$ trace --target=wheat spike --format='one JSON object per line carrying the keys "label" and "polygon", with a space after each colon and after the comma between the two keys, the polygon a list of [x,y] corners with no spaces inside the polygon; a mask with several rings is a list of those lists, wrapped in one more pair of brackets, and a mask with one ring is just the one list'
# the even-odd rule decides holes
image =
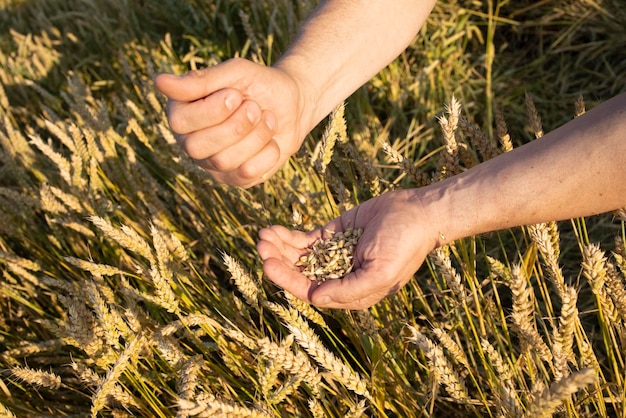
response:
{"label": "wheat spike", "polygon": [[323,134],[321,140],[314,156],[313,164],[320,173],[324,174],[332,159],[334,151],[334,147],[337,141],[342,141],[346,134],[346,124],[344,114],[346,104],[342,103],[332,111],[329,117],[329,121]]}
{"label": "wheat spike", "polygon": [[[607,270],[607,274],[605,283],[607,291],[614,303],[616,309],[619,313],[622,319],[626,319],[626,284],[624,278],[619,273],[615,265],[609,262],[606,263]],[[616,260],[620,261],[618,255],[615,255]]]}
{"label": "wheat spike", "polygon": [[456,137],[456,132],[460,115],[461,107],[460,102],[453,96],[446,108],[446,112],[449,116],[440,116],[438,120],[442,130],[445,144],[445,148],[441,154],[439,176],[441,179],[452,176],[461,172],[459,156],[459,146]]}
{"label": "wheat spike", "polygon": [[529,119],[530,128],[534,134],[536,139],[541,138],[544,133],[541,119],[536,109],[534,101],[531,95],[527,93],[525,96],[525,103]]}
{"label": "wheat spike", "polygon": [[324,328],[328,329],[326,322],[320,313],[313,307],[309,304],[297,298],[288,292],[284,291],[285,298],[291,306],[303,315],[314,323]]}
{"label": "wheat spike", "polygon": [[509,286],[512,292],[513,300],[513,311],[511,318],[518,330],[527,348],[532,348],[539,354],[541,358],[547,361],[552,361],[552,355],[550,350],[536,329],[534,318],[534,305],[533,301],[534,297],[532,290],[528,285],[527,279],[520,264],[515,264],[511,270],[511,282]]}
{"label": "wheat spike", "polygon": [[26,367],[16,367],[11,370],[11,375],[15,378],[34,386],[48,388],[54,390],[58,390],[61,385],[61,378],[57,375],[53,373],[41,370],[36,370]]}
{"label": "wheat spike", "polygon": [[267,303],[268,306],[285,321],[285,325],[294,336],[300,346],[335,378],[340,383],[357,394],[371,399],[371,397],[367,388],[367,384],[358,373],[352,371],[350,367],[344,363],[331,352],[326,349],[315,333],[295,309],[287,309],[272,303]]}
{"label": "wheat spike", "polygon": [[407,329],[412,333],[410,340],[418,346],[424,353],[428,361],[432,375],[436,383],[443,385],[449,395],[458,402],[466,402],[469,398],[464,382],[456,372],[446,357],[442,349],[421,333],[414,327],[407,325]]}
{"label": "wheat spike", "polygon": [[459,128],[469,137],[473,145],[482,156],[484,160],[488,160],[497,156],[498,155],[498,151],[487,135],[482,132],[478,127],[464,118],[460,116],[458,123]]}
{"label": "wheat spike", "polygon": [[560,253],[559,243],[560,238],[557,226],[555,222],[550,222],[541,224],[531,225],[528,228],[531,238],[538,248],[550,273],[549,277],[555,286],[561,297],[565,297],[566,287],[563,275],[558,260]]}
{"label": "wheat spike", "polygon": [[239,262],[224,252],[222,258],[231,276],[237,287],[243,295],[249,305],[254,307],[258,306],[260,287],[258,283],[254,280],[252,278],[248,272],[246,272]]}
{"label": "wheat spike", "polygon": [[590,244],[583,247],[583,260],[582,265],[583,271],[583,275],[589,283],[592,291],[597,298],[599,307],[609,320],[615,323],[619,322],[620,314],[609,294],[605,285],[608,276],[607,259],[598,245]]}
{"label": "wheat spike", "polygon": [[544,390],[528,407],[526,411],[525,417],[532,418],[551,417],[556,409],[573,394],[587,386],[597,381],[597,375],[594,369],[588,368],[573,373],[560,381],[551,385],[550,388]]}
{"label": "wheat spike", "polygon": [[448,352],[457,363],[464,366],[468,370],[470,370],[470,366],[466,356],[463,350],[455,340],[445,331],[442,328],[436,327],[433,330],[433,334],[438,338],[441,344]]}
{"label": "wheat spike", "polygon": [[461,276],[457,273],[456,269],[452,266],[452,261],[449,255],[448,248],[444,247],[438,247],[430,255],[431,260],[432,260],[448,286],[452,291],[459,301],[464,301],[466,297],[466,292],[462,282]]}
{"label": "wheat spike", "polygon": [[[198,383],[198,376],[203,365],[204,361],[202,355],[195,355],[186,360],[183,364],[178,374],[177,391],[179,399],[187,400],[191,400],[194,398]],[[186,418],[189,416],[182,411],[178,411],[176,418]]]}
{"label": "wheat spike", "polygon": [[96,216],[92,216],[87,218],[104,233],[108,238],[112,239],[125,248],[138,254],[144,257],[154,264],[154,257],[151,248],[144,238],[139,235],[135,230],[124,225],[118,230],[103,218]]}
{"label": "wheat spike", "polygon": [[263,338],[258,341],[259,349],[259,354],[274,364],[270,365],[280,371],[284,370],[301,378],[311,389],[314,394],[319,392],[321,377],[316,367],[312,366],[308,357],[300,351],[295,352],[290,348],[293,341],[294,336],[290,334],[280,345]]}
{"label": "wheat spike", "polygon": [[[0,418],[16,418],[16,417],[13,412],[6,407],[1,401],[0,404]],[[2,86],[1,82],[0,84],[0,88]]]}
{"label": "wheat spike", "polygon": [[502,148],[505,152],[512,151],[513,147],[510,135],[509,136],[507,125],[501,110],[497,108],[495,112],[496,128],[496,133],[500,141]]}
{"label": "wheat spike", "polygon": [[309,410],[314,418],[325,418],[326,416],[324,409],[322,405],[317,398],[313,398],[308,400],[308,404]]}
{"label": "wheat spike", "polygon": [[573,349],[574,335],[578,318],[578,310],[576,305],[577,301],[577,293],[574,288],[568,287],[565,292],[563,299],[563,304],[561,310],[561,315],[559,321],[559,327],[555,334],[555,341],[553,345],[553,354],[555,370],[555,381],[557,382],[568,375],[569,371],[567,367],[567,363],[569,359],[573,358]]}
{"label": "wheat spike", "polygon": [[199,394],[195,400],[191,401],[180,399],[178,401],[179,412],[180,411],[189,416],[224,418],[272,418],[273,416],[262,410],[244,407],[225,400],[219,399],[211,393],[204,392]]}
{"label": "wheat spike", "polygon": [[146,341],[144,337],[139,334],[131,343],[127,345],[124,351],[120,354],[112,368],[109,371],[98,387],[92,398],[92,404],[90,413],[92,418],[96,418],[99,412],[106,406],[107,398],[115,392],[117,383],[121,375],[144,347]]}

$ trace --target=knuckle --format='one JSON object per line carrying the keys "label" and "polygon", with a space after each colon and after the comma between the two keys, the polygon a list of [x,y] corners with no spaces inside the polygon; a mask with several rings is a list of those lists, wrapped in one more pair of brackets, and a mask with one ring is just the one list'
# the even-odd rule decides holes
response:
{"label": "knuckle", "polygon": [[173,132],[179,134],[186,133],[186,118],[179,112],[169,112],[168,115],[168,122],[170,127]]}
{"label": "knuckle", "polygon": [[238,138],[242,138],[247,135],[251,131],[252,125],[246,117],[241,117],[231,128],[231,133],[233,137]]}
{"label": "knuckle", "polygon": [[199,160],[206,158],[206,155],[204,149],[205,148],[202,144],[197,141],[193,141],[188,138],[182,138],[181,145],[183,149],[192,159]]}
{"label": "knuckle", "polygon": [[210,158],[209,161],[216,171],[223,172],[227,172],[232,170],[236,168],[236,165],[234,165],[232,158],[228,158],[222,154],[218,154]]}

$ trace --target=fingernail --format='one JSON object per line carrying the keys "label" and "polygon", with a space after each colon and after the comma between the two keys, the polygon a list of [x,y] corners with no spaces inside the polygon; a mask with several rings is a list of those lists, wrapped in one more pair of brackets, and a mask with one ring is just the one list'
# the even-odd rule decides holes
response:
{"label": "fingernail", "polygon": [[273,132],[276,126],[276,120],[273,114],[268,112],[266,112],[265,118],[265,122],[268,128]]}
{"label": "fingernail", "polygon": [[331,303],[332,301],[331,297],[329,296],[322,296],[317,300],[315,301],[317,305],[324,306],[325,306]]}
{"label": "fingernail", "polygon": [[230,96],[225,99],[225,105],[228,110],[233,110],[234,106],[234,99]]}
{"label": "fingernail", "polygon": [[234,110],[239,103],[239,96],[232,94],[225,99],[225,105],[228,110]]}
{"label": "fingernail", "polygon": [[258,120],[260,116],[260,110],[257,105],[251,105],[247,107],[246,112],[247,117],[251,123],[256,123]]}

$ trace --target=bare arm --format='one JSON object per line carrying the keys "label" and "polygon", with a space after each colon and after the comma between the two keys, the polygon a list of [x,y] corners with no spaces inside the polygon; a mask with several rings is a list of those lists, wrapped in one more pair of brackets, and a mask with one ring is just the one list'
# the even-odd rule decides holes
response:
{"label": "bare arm", "polygon": [[242,59],[233,59],[212,67],[189,73],[180,78],[165,73],[155,79],[156,87],[169,98],[168,113],[169,123],[183,149],[220,182],[245,187],[260,183],[276,172],[299,148],[305,137],[331,110],[395,58],[410,43],[430,12],[435,0],[328,0],[322,2],[303,27],[292,46],[274,67],[267,67]]}
{"label": "bare arm", "polygon": [[436,0],[328,0],[322,2],[303,26],[297,38],[283,57],[277,62],[276,67],[288,73],[303,87],[305,104],[304,108],[312,112],[313,126],[323,119],[332,109],[396,58],[410,43],[419,31],[435,4]]}
{"label": "bare arm", "polygon": [[543,137],[480,165],[464,173],[416,192],[416,197],[421,200],[430,216],[448,241],[475,234],[509,227],[597,214],[626,206],[626,92],[600,105],[578,118],[564,125]]}
{"label": "bare arm", "polygon": [[[259,253],[264,260],[264,270],[270,279],[296,296],[322,307],[356,309],[368,307],[396,291],[408,282],[430,252],[436,247],[467,236],[517,226],[590,215],[613,210],[626,206],[626,92],[541,138],[450,178],[421,188],[392,191],[365,202],[335,219],[323,228],[308,234],[276,226],[260,231]],[[355,270],[343,279],[326,281],[319,286],[300,274],[293,264],[311,243],[327,230],[343,230],[348,227],[363,228],[363,234],[356,248]]]}

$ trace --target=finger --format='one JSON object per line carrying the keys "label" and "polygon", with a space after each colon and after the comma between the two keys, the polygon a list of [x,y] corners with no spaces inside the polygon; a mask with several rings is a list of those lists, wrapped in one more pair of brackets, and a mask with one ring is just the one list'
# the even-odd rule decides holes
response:
{"label": "finger", "polygon": [[[180,138],[181,145],[190,157],[197,160],[202,160],[207,159],[219,153],[248,136],[261,120],[262,110],[256,102],[249,100],[245,100],[241,105],[229,118],[222,123],[185,135]],[[221,167],[207,165],[206,168],[210,168],[218,171],[227,171],[234,168],[232,164],[228,167]],[[264,123],[268,130],[267,121]]]}
{"label": "finger", "polygon": [[309,241],[305,233],[298,231],[290,231],[286,228],[278,225],[259,230],[259,242],[256,246],[260,256],[263,260],[270,258],[278,259],[287,263],[295,263],[304,252],[308,242]]}
{"label": "finger", "polygon": [[178,76],[170,74],[160,74],[155,79],[155,85],[159,91],[173,100],[184,102],[191,102],[202,98],[208,96],[217,91],[227,87],[236,87],[240,82],[243,72],[248,72],[251,66],[257,65],[243,59],[231,59],[215,66],[199,70],[191,71],[182,76]]}
{"label": "finger", "polygon": [[375,304],[384,298],[393,294],[399,290],[402,286],[402,281],[399,280],[394,283],[384,279],[384,272],[371,269],[366,267],[355,271],[343,278],[338,280],[327,280],[318,287],[313,289],[309,296],[311,303],[322,308],[347,309],[365,309]]}
{"label": "finger", "polygon": [[263,264],[263,269],[267,278],[279,287],[285,290],[301,300],[312,303],[311,296],[318,285],[315,281],[311,281],[299,272],[290,268],[289,265],[280,260],[273,258],[267,258]]}
{"label": "finger", "polygon": [[186,134],[219,124],[226,120],[243,102],[243,96],[237,89],[227,89],[218,90],[218,91],[210,95],[192,102],[182,102],[170,100],[168,104],[168,120],[171,130],[178,134]]}
{"label": "finger", "polygon": [[204,161],[197,161],[201,166],[209,168],[213,170],[226,172],[239,168],[240,175],[245,177],[247,173],[246,169],[243,165],[260,153],[272,139],[274,132],[266,119],[273,116],[268,112],[263,112],[260,121],[245,138],[232,144],[223,150],[213,155]]}

